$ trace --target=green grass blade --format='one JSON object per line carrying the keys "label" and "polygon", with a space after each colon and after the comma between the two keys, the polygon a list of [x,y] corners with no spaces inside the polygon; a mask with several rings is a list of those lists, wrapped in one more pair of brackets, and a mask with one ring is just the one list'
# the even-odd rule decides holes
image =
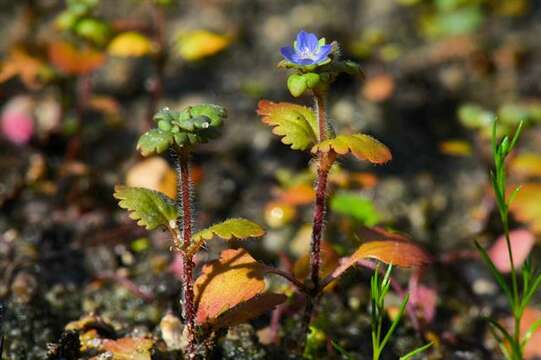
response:
{"label": "green grass blade", "polygon": [[432,342],[429,343],[424,345],[418,348],[417,348],[410,352],[399,358],[399,360],[409,360],[414,356],[423,352],[430,348],[433,344]]}

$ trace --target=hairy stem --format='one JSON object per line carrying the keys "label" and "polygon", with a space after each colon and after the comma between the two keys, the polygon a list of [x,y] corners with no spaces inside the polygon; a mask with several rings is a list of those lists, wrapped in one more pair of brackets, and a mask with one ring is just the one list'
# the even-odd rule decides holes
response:
{"label": "hairy stem", "polygon": [[186,359],[195,359],[195,313],[193,283],[193,271],[194,265],[193,256],[186,253],[185,250],[190,246],[192,235],[192,217],[191,194],[191,182],[189,162],[189,150],[185,147],[181,147],[177,149],[177,206],[180,208],[182,215],[177,218],[178,228],[182,230],[182,237],[183,259],[182,263],[183,285],[183,307],[188,336],[188,344],[186,350]]}
{"label": "hairy stem", "polygon": [[[310,287],[306,297],[306,304],[302,321],[302,332],[306,334],[310,324],[314,309],[318,302],[320,290],[321,245],[321,241],[324,228],[326,205],[327,187],[328,174],[334,160],[335,156],[325,153],[318,153],[318,163],[316,193],[311,243],[310,248]],[[319,128],[319,141],[325,140],[327,131],[327,123],[325,107],[325,94],[319,91],[314,93],[314,99]]]}

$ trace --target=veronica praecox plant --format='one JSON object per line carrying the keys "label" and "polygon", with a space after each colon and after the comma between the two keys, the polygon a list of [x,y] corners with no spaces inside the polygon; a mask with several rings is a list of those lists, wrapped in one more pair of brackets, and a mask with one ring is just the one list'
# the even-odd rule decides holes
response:
{"label": "veronica praecox plant", "polygon": [[[182,309],[188,343],[185,352],[186,359],[194,359],[204,354],[207,346],[198,346],[208,333],[238,321],[244,321],[251,318],[244,313],[233,312],[235,305],[247,303],[251,298],[230,299],[225,305],[218,302],[218,309],[212,307],[216,302],[214,292],[220,293],[220,286],[237,285],[244,280],[237,272],[233,272],[229,283],[221,284],[220,276],[213,276],[212,269],[203,270],[203,274],[194,284],[194,256],[208,240],[217,237],[227,240],[234,238],[240,239],[260,236],[265,233],[257,224],[245,219],[230,219],[193,234],[193,213],[191,201],[192,195],[192,183],[189,163],[190,153],[193,148],[218,136],[226,113],[223,107],[215,105],[204,104],[189,107],[179,112],[165,108],[153,116],[157,126],[141,136],[137,145],[138,150],[145,156],[164,153],[168,148],[172,153],[176,164],[177,178],[177,192],[176,199],[171,199],[165,194],[147,189],[122,186],[116,186],[114,195],[119,201],[119,206],[130,211],[130,217],[149,230],[164,226],[169,231],[172,243],[171,249],[182,254]],[[216,267],[221,265],[220,260],[242,259],[246,265],[256,261],[243,251],[232,251],[222,256]],[[280,296],[267,296],[263,305],[259,301],[257,310],[251,309],[251,314],[257,315],[259,310],[271,308],[285,300]],[[259,295],[262,290],[257,289],[252,295]],[[206,288],[196,286],[203,281]],[[214,277],[219,280],[213,282]]]}
{"label": "veronica praecox plant", "polygon": [[305,94],[311,95],[314,100],[314,109],[290,103],[276,103],[265,100],[259,101],[258,114],[262,117],[262,121],[273,128],[273,133],[282,137],[282,142],[295,150],[310,150],[317,159],[316,194],[314,209],[310,250],[310,272],[303,286],[299,288],[304,292],[306,301],[304,315],[301,324],[303,333],[307,333],[315,309],[324,288],[339,277],[350,267],[359,263],[361,259],[369,258],[404,267],[418,266],[428,262],[428,255],[421,249],[403,236],[376,229],[372,233],[366,240],[352,255],[342,260],[341,264],[327,277],[321,279],[321,245],[327,213],[328,175],[338,156],[350,153],[358,159],[368,161],[374,164],[383,164],[391,159],[391,154],[388,148],[377,140],[365,134],[340,134],[336,135],[326,113],[326,96],[332,83],[341,72],[353,75],[361,73],[358,65],[350,61],[341,59],[338,43],[326,44],[325,39],[318,39],[316,35],[302,31],[297,36],[293,46],[282,47],[281,53],[284,58],[279,64],[280,68],[290,69],[286,86],[295,98]]}

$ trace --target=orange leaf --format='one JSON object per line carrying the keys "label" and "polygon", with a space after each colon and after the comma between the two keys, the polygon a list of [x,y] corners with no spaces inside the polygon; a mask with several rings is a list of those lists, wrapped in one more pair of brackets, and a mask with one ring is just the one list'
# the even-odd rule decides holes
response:
{"label": "orange leaf", "polygon": [[72,75],[80,75],[87,74],[100,67],[105,62],[105,56],[101,53],[88,47],[82,47],[78,48],[67,42],[53,42],[49,47],[49,58],[54,65],[67,74]]}
{"label": "orange leaf", "polygon": [[150,360],[151,356],[150,351],[153,345],[153,341],[151,339],[132,337],[126,337],[116,340],[105,340],[103,345],[105,349],[113,354],[113,360]]}
{"label": "orange leaf", "polygon": [[315,198],[315,192],[313,186],[306,184],[299,184],[290,187],[283,191],[279,194],[279,198],[281,201],[293,206],[300,205],[304,205],[309,204],[313,202]]}
{"label": "orange leaf", "polygon": [[391,264],[402,267],[416,267],[430,262],[430,256],[420,247],[404,236],[399,234],[389,232],[378,228],[365,230],[365,236],[369,241],[364,243],[349,257],[343,259],[340,266],[330,275],[332,280],[336,279],[340,276],[348,269],[359,261],[365,259],[373,259],[378,260],[387,264]]}
{"label": "orange leaf", "polygon": [[363,87],[362,92],[363,96],[370,101],[375,102],[381,102],[389,98],[393,93],[395,88],[395,84],[394,80],[392,76],[388,74],[380,74],[368,79],[367,79]]}
{"label": "orange leaf", "polygon": [[514,175],[522,178],[535,177],[541,177],[541,155],[534,153],[522,153],[513,158],[510,164],[510,172]]}
{"label": "orange leaf", "polygon": [[[536,331],[532,335],[530,339],[524,349],[523,356],[524,360],[533,360],[541,358],[541,347],[538,345],[541,344],[541,327],[538,327]],[[526,307],[523,314],[522,319],[520,323],[520,333],[522,337],[534,323],[541,320],[541,311],[535,308],[531,307]],[[501,324],[509,330],[513,329],[514,321],[513,317],[507,317],[501,321]],[[505,346],[509,347],[508,342]]]}
{"label": "orange leaf", "polygon": [[238,305],[220,315],[213,326],[215,329],[220,328],[225,328],[237,325],[245,322],[273,309],[276,306],[288,300],[286,295],[274,293],[263,293],[265,294],[258,295],[253,298]]}
{"label": "orange leaf", "polygon": [[46,68],[46,65],[39,59],[31,55],[23,48],[15,47],[9,53],[6,60],[0,65],[0,83],[1,83],[13,77],[18,75],[26,86],[32,89],[38,88],[41,84],[41,76]]}
{"label": "orange leaf", "polygon": [[265,282],[263,276],[266,271],[264,265],[256,262],[249,253],[242,249],[229,249],[222,252],[219,259],[211,262],[205,265],[202,270],[202,274],[196,281],[194,285],[195,298],[195,302],[197,309],[196,320],[199,324],[210,323],[214,323],[220,315],[244,302],[245,302],[264,292],[265,288]]}
{"label": "orange leaf", "polygon": [[377,140],[365,134],[355,134],[351,135],[338,135],[337,137],[323,141],[315,145],[312,149],[313,154],[320,152],[326,153],[332,150],[341,155],[351,152],[355,157],[361,160],[366,160],[372,163],[379,164],[384,163],[391,160],[392,156],[389,149],[383,144]]}
{"label": "orange leaf", "polygon": [[541,233],[541,183],[527,183],[522,185],[513,201],[511,202],[510,209],[512,213],[516,218],[516,219],[529,225],[534,233]]}

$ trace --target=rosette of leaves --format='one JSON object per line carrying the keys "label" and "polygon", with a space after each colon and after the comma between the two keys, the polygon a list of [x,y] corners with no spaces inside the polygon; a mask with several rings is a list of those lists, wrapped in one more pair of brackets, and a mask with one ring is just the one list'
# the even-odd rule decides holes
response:
{"label": "rosette of leaves", "polygon": [[163,109],[156,114],[153,119],[157,124],[157,128],[150,130],[141,136],[137,145],[137,149],[145,156],[152,154],[158,154],[162,153],[170,147],[174,145],[181,147],[185,146],[189,146],[201,143],[205,143],[219,135],[219,131],[226,116],[226,112],[224,108],[218,105],[206,104],[202,104],[188,107],[181,112],[172,111],[167,108]]}

